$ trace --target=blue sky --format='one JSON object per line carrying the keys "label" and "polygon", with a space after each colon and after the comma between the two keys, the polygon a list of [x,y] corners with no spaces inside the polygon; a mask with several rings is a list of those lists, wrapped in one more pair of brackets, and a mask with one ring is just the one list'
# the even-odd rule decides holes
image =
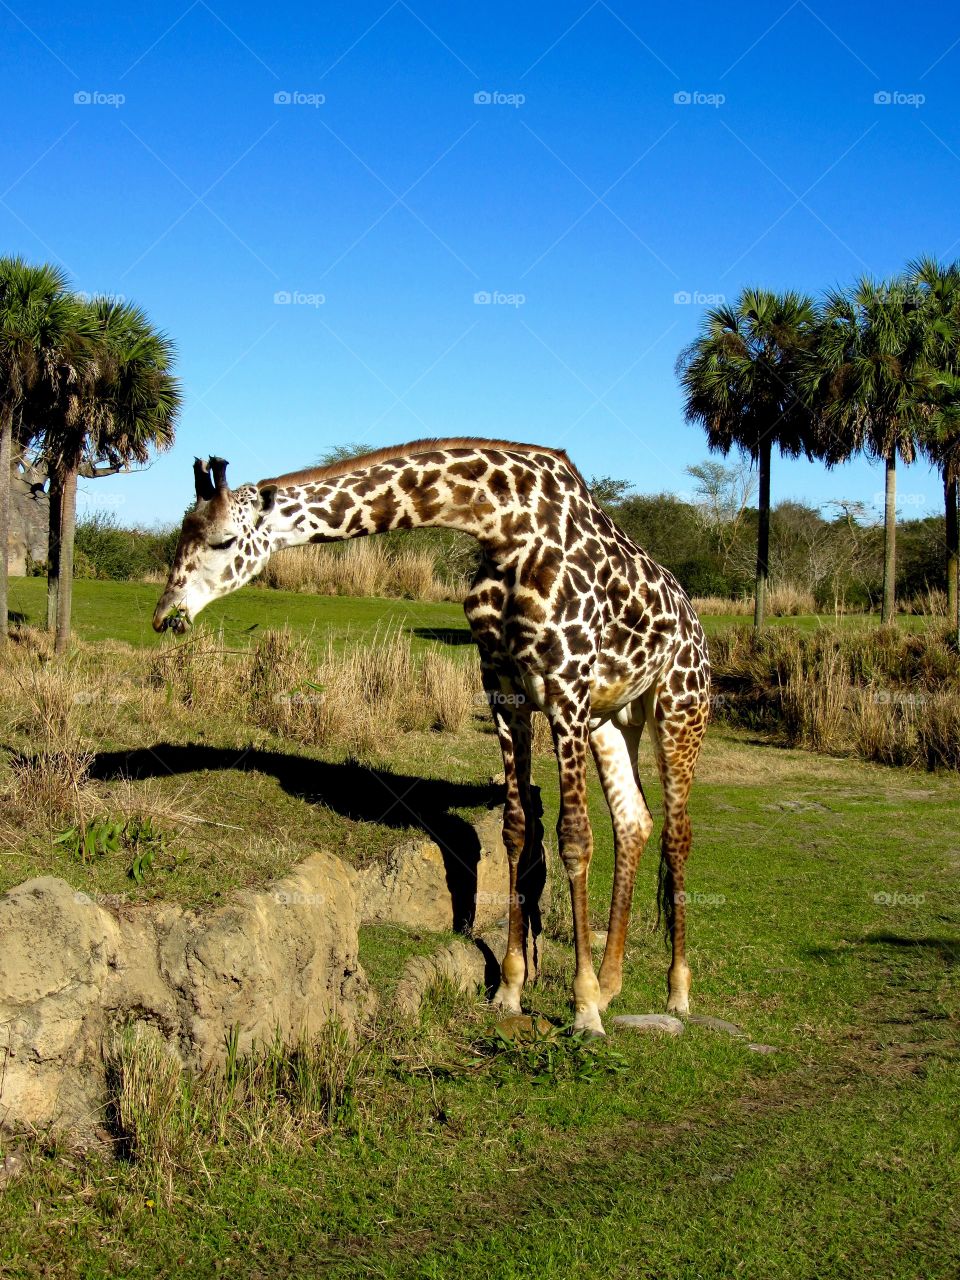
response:
{"label": "blue sky", "polygon": [[[671,6],[585,0],[519,5],[356,0],[351,6],[180,2],[32,6],[0,0],[5,131],[0,221],[3,251],[61,261],[80,290],[133,297],[176,339],[187,400],[175,447],[142,475],[89,483],[82,501],[143,523],[177,518],[191,495],[193,454],[225,454],[234,484],[306,465],[335,443],[361,441],[373,447],[431,434],[493,435],[565,446],[585,473],[624,476],[641,492],[690,490],[684,467],[707,456],[699,431],[683,423],[673,361],[695,333],[709,295],[732,297],[746,284],[820,291],[866,272],[887,275],[918,254],[960,255],[960,124],[955,102],[960,62],[960,12],[948,5],[879,3]],[[875,499],[883,478],[865,461],[829,473],[801,461],[774,469],[774,497]],[[940,508],[939,480],[921,465],[901,473],[901,510],[908,516]]]}

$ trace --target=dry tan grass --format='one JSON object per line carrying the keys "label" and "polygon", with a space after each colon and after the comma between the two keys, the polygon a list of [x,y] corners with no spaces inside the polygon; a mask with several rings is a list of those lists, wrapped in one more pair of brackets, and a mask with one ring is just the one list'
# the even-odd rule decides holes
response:
{"label": "dry tan grass", "polygon": [[[815,601],[811,592],[790,582],[770,583],[767,589],[765,599],[766,612],[770,616],[794,616],[815,614],[817,610]],[[698,614],[706,616],[752,616],[754,612],[754,600],[752,596],[745,595],[737,598],[729,598],[717,596],[693,597],[692,602]]]}
{"label": "dry tan grass", "polygon": [[807,635],[780,627],[757,633],[742,629],[711,638],[711,661],[719,694],[715,702],[719,719],[782,731],[790,743],[825,752],[849,751],[883,764],[960,768],[960,661],[945,637],[934,632],[908,632],[891,627],[851,632],[823,628]]}
{"label": "dry tan grass", "polygon": [[888,690],[872,687],[864,690],[851,689],[850,693],[851,707],[851,727],[855,749],[866,759],[889,765],[910,765],[918,762],[918,718],[924,701],[923,695],[891,694]]}
{"label": "dry tan grass", "polygon": [[375,638],[372,642],[339,650],[330,642],[319,661],[311,654],[305,642],[285,632],[265,633],[252,653],[249,683],[249,713],[252,719],[272,731],[315,746],[339,745],[362,759],[387,754],[404,731],[419,730],[460,731],[468,721],[475,704],[476,671],[440,652],[414,653],[409,638],[395,629]]}
{"label": "dry tan grass", "polygon": [[947,615],[947,597],[945,591],[938,588],[929,588],[925,591],[914,595],[904,602],[900,607],[904,613],[919,616],[925,616],[940,619],[945,619]]}
{"label": "dry tan grass", "polygon": [[428,550],[418,547],[390,547],[375,538],[362,538],[343,543],[308,545],[290,548],[274,553],[259,580],[266,586],[284,590],[331,595],[398,597],[430,601],[463,599],[466,593],[466,580],[458,577],[452,582],[443,582],[437,574],[434,556]]}
{"label": "dry tan grass", "polygon": [[704,616],[752,616],[754,612],[754,603],[752,598],[745,596],[734,598],[730,598],[719,596],[694,596],[691,601],[697,613]]}
{"label": "dry tan grass", "polygon": [[543,713],[535,711],[532,717],[532,746],[533,754],[539,756],[554,755],[554,744],[549,722]]}
{"label": "dry tan grass", "polygon": [[960,695],[954,690],[941,690],[931,694],[924,704],[922,716],[918,717],[917,734],[919,755],[929,769],[941,768],[960,769]]}
{"label": "dry tan grass", "polygon": [[62,818],[80,821],[90,808],[91,795],[87,777],[93,757],[84,742],[82,727],[88,701],[78,689],[78,675],[75,666],[52,661],[48,655],[49,643],[34,636],[21,638],[0,670],[0,704],[6,725],[29,740],[30,750],[12,758],[6,799],[16,812],[41,815],[45,823]]}
{"label": "dry tan grass", "polygon": [[811,615],[817,612],[815,600],[811,592],[788,581],[770,584],[766,593],[766,611],[772,616],[790,616]]}
{"label": "dry tan grass", "polygon": [[810,666],[803,650],[799,647],[791,656],[781,694],[783,723],[788,740],[793,744],[828,753],[841,750],[845,738],[847,683],[843,658],[839,651],[825,651],[818,666]]}
{"label": "dry tan grass", "polygon": [[394,630],[366,642],[315,651],[305,638],[286,631],[262,633],[251,648],[235,648],[220,635],[196,631],[182,641],[163,645],[146,654],[122,646],[77,644],[67,660],[52,657],[45,634],[15,633],[0,670],[0,715],[16,746],[0,760],[0,843],[16,850],[24,845],[24,834],[48,848],[51,833],[86,823],[104,812],[151,818],[176,835],[204,821],[167,782],[150,786],[92,781],[89,771],[98,751],[116,749],[119,724],[125,745],[142,749],[156,742],[204,739],[264,743],[265,734],[378,764],[395,752],[404,733],[463,732],[478,705],[479,675],[476,662],[434,651],[415,649],[406,633]]}

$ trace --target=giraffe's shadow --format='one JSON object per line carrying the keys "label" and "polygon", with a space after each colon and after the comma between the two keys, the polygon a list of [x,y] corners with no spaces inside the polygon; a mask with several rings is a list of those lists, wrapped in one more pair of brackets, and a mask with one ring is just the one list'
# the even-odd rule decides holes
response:
{"label": "giraffe's shadow", "polygon": [[411,776],[354,762],[334,763],[281,752],[256,749],[243,751],[197,744],[160,743],[130,751],[100,752],[94,758],[90,772],[97,780],[142,779],[208,771],[259,772],[274,777],[287,794],[310,804],[320,804],[353,821],[377,823],[398,830],[418,830],[437,844],[443,855],[455,929],[469,933],[474,921],[480,842],[472,823],[456,811],[503,803],[503,786]]}
{"label": "giraffe's shadow", "polygon": [[475,645],[476,641],[468,626],[462,627],[415,627],[409,628],[409,633],[422,639],[426,639],[452,646],[458,646]]}

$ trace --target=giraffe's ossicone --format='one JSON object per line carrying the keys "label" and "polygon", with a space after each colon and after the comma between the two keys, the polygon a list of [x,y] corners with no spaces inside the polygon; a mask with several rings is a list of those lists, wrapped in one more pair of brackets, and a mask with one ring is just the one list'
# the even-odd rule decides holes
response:
{"label": "giraffe's ossicone", "polygon": [[[574,984],[575,1028],[602,1033],[600,1013],[621,989],[623,957],[637,864],[653,826],[637,770],[637,747],[645,725],[651,734],[663,790],[660,901],[672,942],[667,1008],[687,1012],[690,977],[685,957],[685,865],[692,840],[687,802],[710,708],[707,643],[695,611],[677,581],[619,529],[593,498],[578,471],[561,451],[494,440],[459,438],[419,441],[229,490],[223,459],[195,462],[196,503],[184,520],[170,579],[154,613],[154,627],[183,631],[206,605],[251,580],[277,549],[305,543],[343,540],[397,529],[432,526],[463,530],[479,540],[481,561],[463,606],[480,656],[484,684],[503,754],[505,777],[504,839],[510,867],[508,940],[496,1002],[517,1012],[528,967],[527,931],[538,926],[536,908],[521,891],[524,864],[542,862],[541,829],[531,788],[531,716],[542,711],[551,726],[560,779],[559,849],[570,883],[576,956]],[[592,751],[611,813],[615,839],[614,883],[605,951],[598,976],[592,963],[587,884],[593,843],[587,808],[587,751]]]}

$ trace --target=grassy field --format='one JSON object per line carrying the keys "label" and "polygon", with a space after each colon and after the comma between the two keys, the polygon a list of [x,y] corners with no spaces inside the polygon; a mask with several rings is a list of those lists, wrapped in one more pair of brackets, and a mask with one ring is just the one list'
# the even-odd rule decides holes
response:
{"label": "grassy field", "polygon": [[[240,1275],[427,1277],[617,1276],[630,1277],[954,1277],[960,1270],[960,1167],[956,1101],[960,1079],[960,779],[781,749],[754,734],[713,728],[693,795],[694,849],[689,878],[693,1010],[737,1022],[747,1034],[737,1040],[692,1024],[679,1039],[643,1039],[619,1032],[590,1050],[571,1039],[512,1049],[491,1039],[494,1018],[483,1003],[439,991],[416,1026],[393,1026],[387,1012],[364,1035],[336,1116],[264,1127],[240,1115],[160,1178],[151,1162],[113,1162],[40,1140],[23,1143],[28,1171],[0,1194],[0,1275],[119,1277]],[[223,717],[160,699],[149,722],[137,701],[120,701],[85,729],[96,738],[98,792],[107,806],[142,803],[166,817],[178,854],[137,887],[120,857],[80,864],[40,830],[3,830],[2,887],[41,871],[54,870],[84,889],[200,902],[280,871],[321,843],[357,860],[396,842],[400,821],[378,822],[378,787],[418,782],[419,798],[402,822],[455,821],[496,798],[497,746],[479,713],[457,733],[407,732],[369,768],[338,753],[255,729],[225,708]],[[468,647],[428,639],[463,627],[459,606],[301,597],[247,590],[230,598],[213,622],[234,644],[254,625],[312,628],[313,643],[365,635],[385,619],[415,630],[417,647],[468,658]],[[623,993],[610,1013],[662,1010],[666,955],[652,925],[656,855],[652,846],[641,869]],[[77,629],[87,640],[107,636],[165,651],[147,630],[156,588],[78,582]],[[394,929],[365,929],[361,954],[374,981],[385,986],[408,954],[435,946],[435,938]],[[546,973],[525,1006],[560,1024],[567,1020],[571,956],[560,937],[548,944]],[[612,874],[612,839],[602,798],[592,777],[590,799],[596,845],[590,892],[594,924],[604,928]],[[126,783],[110,770],[125,752],[159,747],[166,766]],[[553,760],[541,754],[535,764],[550,831],[558,805]],[[15,582],[12,607],[34,617],[42,604],[42,583]],[[132,683],[144,678],[146,656],[122,647],[111,659]],[[656,816],[660,797],[647,747],[641,765]],[[73,660],[93,683],[99,649]],[[170,814],[199,814],[227,826],[176,821]],[[22,751],[24,729],[14,727],[5,745]]]}
{"label": "grassy field", "polygon": [[[396,625],[416,629],[467,631],[462,606],[449,602],[432,603],[392,598],[363,598],[312,595],[247,586],[206,609],[197,624],[204,629],[223,632],[230,639],[247,639],[253,630],[287,625],[299,631],[340,638],[365,632],[378,625]],[[152,630],[151,619],[161,588],[152,584],[78,579],[74,585],[73,626],[78,637],[91,642],[106,639],[143,647],[162,643]],[[21,578],[10,580],[10,612],[30,625],[43,625],[46,614],[46,581],[41,578]],[[805,631],[837,623],[833,615],[772,618],[769,625],[796,627]],[[708,635],[745,622],[742,616],[708,615],[701,620]],[[880,625],[877,616],[845,615],[840,624],[851,627]],[[898,620],[901,627],[920,630],[932,624],[925,617],[909,615]]]}

